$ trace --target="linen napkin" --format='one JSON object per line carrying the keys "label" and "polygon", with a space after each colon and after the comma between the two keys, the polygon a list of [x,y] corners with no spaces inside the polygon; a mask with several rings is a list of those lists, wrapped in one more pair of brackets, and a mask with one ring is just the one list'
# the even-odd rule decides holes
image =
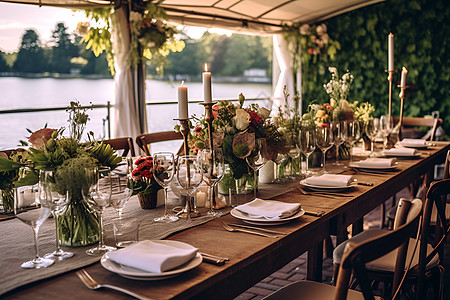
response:
{"label": "linen napkin", "polygon": [[304,180],[307,184],[318,186],[337,187],[344,187],[349,185],[349,184],[352,180],[352,175],[327,174],[324,174],[320,176],[313,176],[308,178]]}
{"label": "linen napkin", "polygon": [[194,258],[198,250],[197,248],[183,249],[165,244],[156,243],[149,240],[144,240],[119,250],[107,253],[108,258],[117,263],[150,272],[155,273],[161,273],[175,268],[188,262]]}
{"label": "linen napkin", "polygon": [[419,151],[413,148],[393,148],[383,151],[383,154],[387,156],[411,156],[418,155],[419,153]]}
{"label": "linen napkin", "polygon": [[409,145],[414,145],[421,146],[425,145],[426,141],[427,140],[421,139],[415,139],[409,138],[406,138],[402,139],[401,143]]}
{"label": "linen napkin", "polygon": [[264,218],[270,220],[277,220],[290,217],[296,213],[301,209],[301,203],[287,203],[275,201],[267,201],[257,198],[249,203],[237,206],[236,209],[242,212],[247,214],[251,217],[256,218]]}
{"label": "linen napkin", "polygon": [[371,168],[375,167],[382,168],[386,168],[390,167],[394,165],[396,161],[396,158],[368,158],[368,159],[361,161],[355,163],[355,166],[360,167],[364,167]]}

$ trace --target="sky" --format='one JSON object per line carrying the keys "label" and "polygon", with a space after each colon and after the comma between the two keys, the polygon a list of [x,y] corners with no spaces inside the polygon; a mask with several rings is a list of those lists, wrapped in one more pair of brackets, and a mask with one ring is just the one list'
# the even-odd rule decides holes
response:
{"label": "sky", "polygon": [[[75,12],[69,9],[48,7],[40,7],[33,5],[16,4],[0,2],[0,50],[8,53],[17,51],[20,45],[25,30],[29,29],[33,29],[37,31],[42,43],[46,43],[50,40],[52,32],[55,28],[57,23],[62,21],[69,28],[68,33],[74,32],[79,21],[87,21],[84,12]],[[192,27],[188,29],[188,35],[194,38],[200,38],[203,32],[207,29]],[[210,30],[211,32],[224,33],[224,30]]]}

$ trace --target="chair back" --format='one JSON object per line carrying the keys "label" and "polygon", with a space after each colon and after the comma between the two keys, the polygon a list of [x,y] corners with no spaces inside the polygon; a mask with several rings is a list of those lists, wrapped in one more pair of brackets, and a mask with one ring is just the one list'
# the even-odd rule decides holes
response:
{"label": "chair back", "polygon": [[444,167],[444,170],[443,179],[447,179],[450,178],[450,149],[447,153],[446,159]]}
{"label": "chair back", "polygon": [[[427,192],[421,229],[420,228],[421,240],[419,251],[419,260],[418,265],[414,268],[417,273],[417,291],[418,299],[424,299],[426,294],[424,282],[425,282],[425,275],[427,264],[439,253],[440,263],[443,263],[443,249],[447,237],[449,233],[449,225],[447,221],[446,214],[447,197],[450,192],[450,179],[447,178],[439,181],[433,182]],[[431,219],[433,207],[437,210],[437,219],[433,227],[431,223]],[[432,250],[428,249],[428,244],[432,245]]]}
{"label": "chair back", "polygon": [[[405,223],[393,230],[358,244],[353,242],[348,242],[345,248],[337,280],[335,300],[343,300],[347,298],[348,288],[352,270],[362,290],[365,299],[374,299],[370,281],[365,268],[365,264],[383,256],[397,248],[401,247],[397,253],[397,258],[394,275],[395,278],[401,278],[405,263],[407,249],[410,236],[417,232],[417,223],[420,217],[422,210],[422,201],[419,199],[415,199],[412,206],[410,200],[402,199],[399,205],[400,214],[405,216]],[[393,291],[394,293],[398,286],[394,280]],[[412,211],[408,215],[409,210]]]}
{"label": "chair back", "polygon": [[178,132],[172,131],[164,131],[166,132],[149,133],[140,135],[136,137],[136,143],[139,147],[139,148],[143,150],[146,155],[150,157],[151,153],[149,145],[153,143],[168,141],[177,140],[182,140],[183,138],[182,134]]}
{"label": "chair back", "polygon": [[130,152],[130,156],[132,157],[136,156],[132,138],[128,137],[125,137],[121,138],[117,138],[113,139],[103,140],[103,143],[108,144],[115,150],[117,151],[121,151],[122,150],[121,156],[127,156]]}
{"label": "chair back", "polygon": [[[402,120],[402,131],[405,136],[405,132],[404,128],[409,127],[428,127],[432,130],[428,131],[431,132],[422,137],[423,138],[428,139],[431,141],[435,139],[435,136],[437,128],[442,124],[443,120],[439,118],[431,118],[411,117],[403,117]],[[393,117],[394,122],[396,125],[399,121],[399,117]]]}

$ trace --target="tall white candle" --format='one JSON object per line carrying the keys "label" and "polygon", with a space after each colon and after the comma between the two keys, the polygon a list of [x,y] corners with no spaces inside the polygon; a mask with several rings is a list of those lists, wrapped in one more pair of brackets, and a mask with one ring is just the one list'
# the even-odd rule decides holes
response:
{"label": "tall white candle", "polygon": [[207,71],[207,65],[205,62],[205,72],[203,72],[203,92],[204,102],[206,103],[210,103],[212,102],[212,98],[211,79],[211,73]]}
{"label": "tall white candle", "polygon": [[388,36],[388,71],[394,71],[394,36],[391,32]]}
{"label": "tall white candle", "polygon": [[405,88],[406,87],[406,83],[408,70],[404,67],[402,69],[401,82],[400,86],[401,88]]}
{"label": "tall white candle", "polygon": [[184,82],[182,82],[182,85],[178,87],[178,113],[179,119],[188,119],[188,91],[187,87],[183,86]]}

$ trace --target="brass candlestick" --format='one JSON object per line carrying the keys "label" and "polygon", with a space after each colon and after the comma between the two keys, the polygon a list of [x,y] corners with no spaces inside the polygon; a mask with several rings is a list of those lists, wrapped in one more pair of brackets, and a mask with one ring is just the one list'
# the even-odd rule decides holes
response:
{"label": "brass candlestick", "polygon": [[399,121],[399,128],[398,137],[400,141],[402,139],[401,132],[403,117],[404,103],[405,91],[407,88],[408,87],[404,86],[403,87],[399,85],[398,87],[400,87],[401,91],[400,90],[399,96],[401,100],[400,110]]}

